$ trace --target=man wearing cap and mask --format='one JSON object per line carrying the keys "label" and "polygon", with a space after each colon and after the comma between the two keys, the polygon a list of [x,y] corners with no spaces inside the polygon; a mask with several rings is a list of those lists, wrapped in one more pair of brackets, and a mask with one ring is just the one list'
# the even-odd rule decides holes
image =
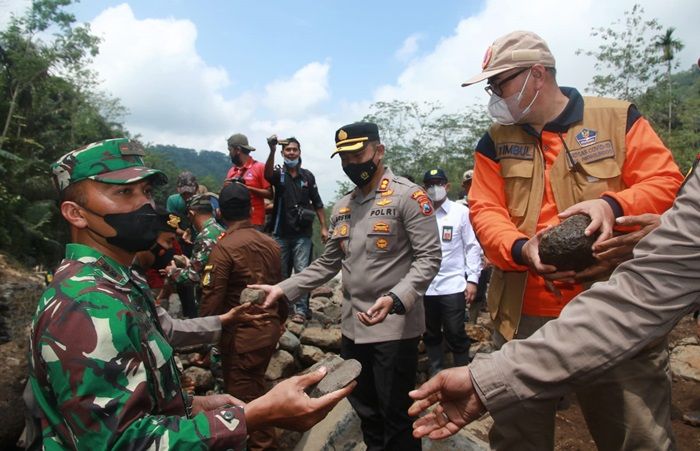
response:
{"label": "man wearing cap and mask", "polygon": [[53,280],[39,301],[30,332],[29,381],[38,408],[44,448],[115,449],[137,448],[167,449],[171,447],[194,448],[198,447],[244,449],[247,431],[273,425],[306,429],[319,421],[352,387],[344,389],[317,400],[300,395],[302,388],[323,378],[323,370],[308,378],[292,378],[276,386],[269,395],[241,407],[238,400],[229,395],[190,396],[183,393],[173,353],[156,318],[152,295],[144,279],[129,269],[136,252],[149,249],[155,242],[157,234],[157,217],[153,206],[152,185],[167,181],[164,173],[143,166],[144,151],[140,144],[126,139],[109,139],[69,152],[52,165],[53,178],[60,197],[60,211],[70,226],[71,242]]}
{"label": "man wearing cap and mask", "polygon": [[[281,281],[281,266],[280,247],[274,239],[255,229],[251,221],[251,196],[249,191],[242,183],[234,182],[223,187],[219,197],[219,209],[227,228],[212,251],[202,277],[202,297],[200,308],[200,316],[219,315],[240,304],[241,291],[249,284],[271,284]],[[263,309],[259,306],[253,306],[249,312],[266,314],[266,318],[224,327],[219,348],[225,388],[226,392],[248,403],[266,393],[264,375],[281,335],[282,326],[287,316],[287,304],[281,304]],[[248,450],[270,449],[277,446],[273,427],[252,432],[248,444]]]}
{"label": "man wearing cap and mask", "polygon": [[[270,152],[265,165],[265,178],[275,187],[273,211],[268,228],[280,246],[282,255],[282,276],[287,279],[292,273],[292,268],[296,274],[306,268],[311,263],[313,222],[315,217],[319,219],[321,240],[325,242],[328,237],[324,207],[319,193],[314,174],[307,169],[301,167],[301,149],[299,141],[294,137],[280,141],[273,134],[268,140]],[[311,318],[308,295],[303,295],[294,303],[291,321],[302,323]],[[274,167],[275,149],[278,143],[282,147],[281,152],[283,159],[283,166]]]}
{"label": "man wearing cap and mask", "polygon": [[[481,73],[466,82],[463,87],[487,79],[486,91],[490,94],[489,112],[496,122],[477,144],[473,181],[469,196],[472,223],[486,255],[495,266],[489,288],[488,303],[498,342],[527,337],[548,321],[558,316],[565,305],[585,288],[584,282],[606,277],[619,261],[612,237],[616,217],[649,213],[661,213],[670,207],[682,178],[670,152],[633,105],[625,101],[581,96],[576,89],[559,87],[556,80],[555,60],[542,38],[532,32],[516,31],[497,39],[486,52]],[[653,395],[669,388],[666,370],[668,363],[666,343],[662,341],[640,351],[636,362],[646,362],[644,375],[630,366],[621,365],[579,393],[579,401],[597,445],[604,449],[631,449],[648,446],[665,434],[664,428],[670,421],[668,406],[662,406],[666,397]],[[580,272],[562,271],[540,262],[538,252],[539,239],[543,230],[579,212],[592,218],[586,234],[601,233],[592,247],[598,263]],[[500,449],[517,448],[528,442],[533,449],[552,449],[556,400],[540,405],[529,414],[507,419],[496,417],[490,436],[493,447]],[[489,376],[476,358],[472,375],[477,384],[484,384]],[[646,392],[643,397],[631,396],[633,392]]]}
{"label": "man wearing cap and mask", "polygon": [[249,153],[256,149],[249,145],[247,136],[237,133],[229,137],[227,141],[229,154],[233,165],[227,173],[225,184],[234,181],[242,183],[250,192],[252,209],[250,218],[251,222],[257,230],[262,231],[265,223],[265,199],[272,199],[272,191],[270,183],[265,179],[265,165],[255,160]]}
{"label": "man wearing cap and mask", "polygon": [[265,304],[271,304],[285,297],[291,301],[328,281],[342,269],[343,295],[341,357],[357,359],[362,365],[357,388],[349,398],[360,419],[364,440],[368,450],[415,450],[421,447],[420,441],[412,437],[408,392],[415,386],[417,363],[417,346],[425,325],[422,296],[440,267],[441,252],[433,206],[424,190],[404,178],[393,174],[383,163],[385,149],[380,140],[377,124],[359,121],[340,128],[335,134],[336,148],[332,155],[339,154],[343,170],[357,187],[336,203],[330,219],[330,235],[322,255],[303,271],[274,286],[259,286],[269,293]]}
{"label": "man wearing cap and mask", "polygon": [[443,368],[443,337],[453,357],[454,366],[461,366],[469,363],[469,349],[471,342],[465,331],[466,309],[475,299],[481,266],[481,250],[470,224],[468,208],[450,200],[446,195],[449,188],[448,178],[442,169],[436,168],[427,171],[423,178],[423,185],[434,206],[441,246],[442,258],[440,269],[428,288],[424,297],[426,317],[426,332],[423,338],[429,360],[430,375],[433,376]]}

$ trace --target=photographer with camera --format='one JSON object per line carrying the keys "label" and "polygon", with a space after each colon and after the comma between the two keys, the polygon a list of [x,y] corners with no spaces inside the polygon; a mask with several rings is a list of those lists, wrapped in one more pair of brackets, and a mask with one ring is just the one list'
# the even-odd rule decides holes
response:
{"label": "photographer with camera", "polygon": [[[282,275],[286,280],[291,274],[291,268],[298,274],[310,264],[312,244],[311,238],[314,218],[316,215],[320,221],[321,238],[324,243],[328,237],[323,203],[319,194],[313,173],[301,167],[301,151],[299,141],[293,137],[283,140],[278,140],[276,134],[267,139],[270,151],[265,167],[265,177],[274,187],[274,200],[273,213],[267,227],[281,247],[282,267]],[[295,302],[291,321],[302,323],[311,318],[307,293]],[[283,166],[274,166],[275,150],[278,144],[282,147],[281,154],[284,160]]]}
{"label": "photographer with camera", "polygon": [[264,165],[256,160],[249,154],[256,149],[249,145],[248,139],[244,134],[237,133],[228,138],[227,142],[229,154],[233,165],[228,172],[224,184],[224,186],[232,182],[237,182],[243,184],[249,191],[251,198],[251,222],[257,230],[262,231],[265,223],[265,204],[264,199],[272,199],[272,191],[268,182],[264,174]]}

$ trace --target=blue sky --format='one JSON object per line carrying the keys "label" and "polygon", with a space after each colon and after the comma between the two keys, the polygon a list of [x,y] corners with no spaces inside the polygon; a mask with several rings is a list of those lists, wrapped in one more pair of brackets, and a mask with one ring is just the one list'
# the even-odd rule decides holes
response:
{"label": "blue sky", "polygon": [[[300,138],[305,166],[316,174],[323,198],[332,200],[337,180],[345,180],[338,161],[329,159],[338,127],[362,118],[373,102],[393,100],[439,101],[448,113],[488,101],[481,85],[461,89],[461,82],[479,72],[484,51],[497,37],[517,29],[534,30],[546,40],[556,58],[559,84],[578,88],[584,92],[594,73],[594,60],[575,51],[594,48],[597,42],[589,36],[592,29],[610,24],[636,3],[642,4],[647,18],[657,18],[664,27],[673,26],[686,47],[677,55],[683,70],[693,65],[700,55],[700,29],[696,23],[700,8],[697,0],[568,0],[531,0],[351,1],[224,1],[86,0],[71,7],[80,22],[89,22],[93,33],[101,37],[100,52],[91,67],[98,74],[101,89],[119,99],[129,112],[123,119],[128,129],[147,143],[170,144],[188,148],[226,151],[225,139],[233,133],[244,132],[258,149],[253,155],[261,161],[267,157],[265,138],[273,133]],[[9,11],[21,11],[29,0],[0,0],[0,27],[5,22]]]}
{"label": "blue sky", "polygon": [[[333,68],[329,82],[340,99],[351,100],[358,96],[369,96],[373,85],[392,82],[401,72],[405,64],[393,55],[408,36],[419,35],[419,46],[424,49],[432,48],[437,41],[454,29],[462,17],[467,17],[482,8],[482,2],[447,0],[435,2],[375,1],[314,1],[310,0],[254,2],[246,1],[138,1],[128,2],[136,18],[171,18],[189,20],[197,25],[197,51],[207,61],[216,62],[227,67],[236,83],[223,92],[234,95],[238,85],[249,87],[263,87],[268,80],[287,76],[306,62],[332,60]],[[89,22],[108,7],[125,3],[121,1],[91,1],[79,2],[74,9],[79,20]]]}

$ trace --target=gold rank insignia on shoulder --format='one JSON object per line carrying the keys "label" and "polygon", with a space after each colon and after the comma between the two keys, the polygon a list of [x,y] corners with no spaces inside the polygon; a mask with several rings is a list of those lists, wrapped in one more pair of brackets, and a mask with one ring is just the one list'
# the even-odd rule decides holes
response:
{"label": "gold rank insignia on shoulder", "polygon": [[411,198],[415,200],[416,200],[421,197],[426,196],[427,196],[425,192],[421,190],[419,190],[412,193]]}
{"label": "gold rank insignia on shoulder", "polygon": [[389,182],[390,182],[388,178],[383,178],[385,179],[382,179],[379,186],[378,191],[386,191],[387,187],[388,189]]}
{"label": "gold rank insignia on shoulder", "polygon": [[393,195],[394,191],[390,189],[387,190],[381,193],[381,197],[387,197]]}
{"label": "gold rank insignia on shoulder", "polygon": [[213,265],[211,264],[207,264],[206,266],[205,264],[204,271],[209,271],[213,269]]}
{"label": "gold rank insignia on shoulder", "polygon": [[336,233],[335,235],[339,237],[344,237],[348,236],[349,228],[347,224],[342,224],[336,229]]}
{"label": "gold rank insignia on shoulder", "polygon": [[338,131],[338,139],[339,141],[343,141],[343,140],[347,139],[347,132],[341,129],[341,130]]}
{"label": "gold rank insignia on shoulder", "polygon": [[202,286],[207,286],[210,284],[211,280],[211,275],[210,271],[205,270],[204,274],[202,278]]}
{"label": "gold rank insignia on shoulder", "polygon": [[392,203],[392,200],[390,199],[381,199],[376,202],[376,205],[381,206],[383,207]]}
{"label": "gold rank insignia on shoulder", "polygon": [[373,225],[372,230],[374,232],[383,232],[387,233],[390,232],[390,225],[384,222],[378,222]]}
{"label": "gold rank insignia on shoulder", "polygon": [[351,209],[348,207],[343,207],[338,210],[339,214],[345,214],[350,213]]}
{"label": "gold rank insignia on shoulder", "polygon": [[378,249],[385,249],[387,248],[389,243],[388,242],[387,240],[383,238],[380,238],[376,240],[375,244]]}

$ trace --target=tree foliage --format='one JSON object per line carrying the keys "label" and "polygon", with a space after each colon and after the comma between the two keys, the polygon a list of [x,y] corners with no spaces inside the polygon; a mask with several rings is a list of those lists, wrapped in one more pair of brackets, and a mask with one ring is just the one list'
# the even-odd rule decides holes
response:
{"label": "tree foliage", "polygon": [[94,77],[86,68],[90,59],[97,51],[97,39],[90,34],[87,25],[76,25],[74,17],[64,11],[70,0],[35,0],[26,15],[12,18],[6,29],[0,32],[0,122],[2,129],[0,140],[0,203],[4,206],[0,210],[0,248],[11,253],[26,264],[55,262],[60,258],[67,235],[67,230],[58,219],[54,190],[50,181],[49,165],[64,153],[86,143],[125,135],[117,116],[122,111],[117,102],[96,91]]}
{"label": "tree foliage", "polygon": [[370,108],[370,113],[363,119],[378,123],[382,140],[386,147],[385,162],[397,175],[410,175],[420,184],[424,172],[435,167],[440,167],[445,170],[452,184],[450,195],[455,196],[460,189],[459,185],[464,171],[473,166],[473,151],[476,144],[491,122],[485,110],[477,107],[468,108],[458,113],[443,112],[440,103],[428,102],[420,103],[395,100],[390,102],[376,102]]}
{"label": "tree foliage", "polygon": [[647,19],[643,17],[644,9],[636,3],[630,11],[625,11],[622,19],[615,20],[610,26],[595,28],[590,35],[600,41],[597,48],[593,50],[578,49],[576,53],[594,57],[596,73],[588,87],[597,95],[613,97],[633,101],[639,97],[649,86],[658,82],[662,69],[661,65],[662,59],[654,43],[662,28],[656,19]]}

